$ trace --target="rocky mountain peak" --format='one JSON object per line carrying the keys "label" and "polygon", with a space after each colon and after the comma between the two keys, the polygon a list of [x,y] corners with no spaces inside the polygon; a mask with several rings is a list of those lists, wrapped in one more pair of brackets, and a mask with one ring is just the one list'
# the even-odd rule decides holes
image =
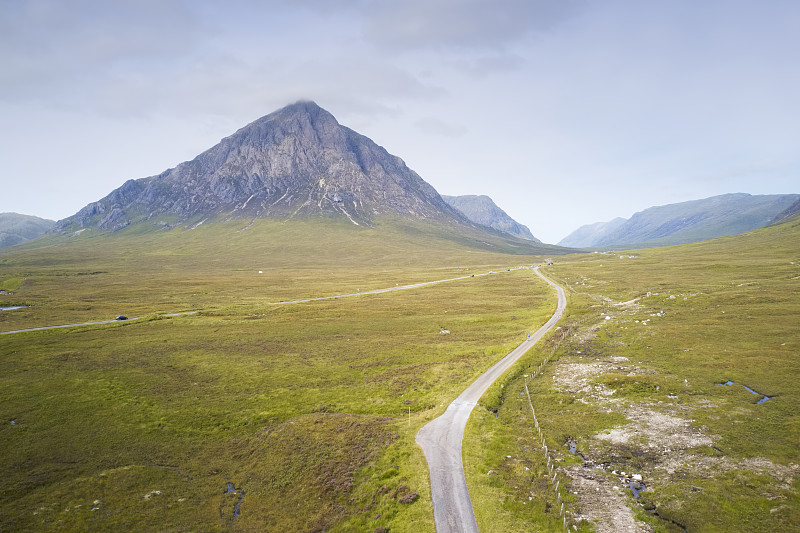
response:
{"label": "rocky mountain peak", "polygon": [[111,230],[142,222],[173,225],[217,219],[312,216],[345,216],[354,224],[369,224],[376,215],[393,214],[417,218],[456,219],[463,223],[466,219],[442,200],[438,193],[403,162],[369,139],[339,124],[335,117],[312,101],[300,101],[261,118],[240,129],[197,157],[155,176],[129,181],[102,199],[87,206],[75,215],[59,223],[59,228],[90,227]]}

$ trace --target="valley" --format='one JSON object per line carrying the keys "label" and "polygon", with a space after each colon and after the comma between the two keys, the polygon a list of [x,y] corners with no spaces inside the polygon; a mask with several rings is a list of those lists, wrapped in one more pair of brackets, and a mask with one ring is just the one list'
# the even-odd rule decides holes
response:
{"label": "valley", "polygon": [[[622,229],[612,246],[682,244],[620,252],[592,252],[542,243],[485,197],[463,196],[459,212],[397,156],[343,125],[313,102],[301,101],[256,120],[194,158],[156,175],[129,181],[57,224],[46,235],[0,250],[0,333],[0,348],[0,449],[6,481],[0,491],[0,531],[368,531],[373,533],[435,531],[440,509],[426,457],[442,440],[425,436],[454,402],[471,408],[454,425],[451,464],[461,462],[477,529],[483,532],[730,531],[792,531],[800,524],[800,420],[796,413],[800,367],[800,223],[796,195],[767,198],[733,195],[648,210],[611,225]],[[493,383],[467,389],[509,353],[513,360]],[[581,238],[606,238],[611,228],[602,224],[585,227]],[[558,299],[547,279],[564,288]]]}
{"label": "valley", "polygon": [[[29,307],[1,315],[3,326],[40,324],[76,309],[83,317],[141,310],[140,321],[1,336],[2,364],[3,455],[9,464],[2,500],[4,530],[80,529],[355,530],[434,531],[427,464],[413,436],[481,373],[549,318],[555,305],[552,290],[528,269],[506,271],[508,267],[542,263],[541,256],[513,256],[441,243],[436,251],[410,238],[402,244],[403,253],[379,255],[362,241],[362,230],[344,225],[326,229],[351,256],[323,252],[312,261],[272,252],[266,236],[260,248],[237,246],[223,227],[207,227],[201,242],[227,243],[226,261],[176,247],[170,238],[194,238],[196,230],[163,234],[165,248],[155,246],[154,236],[131,235],[96,248],[90,265],[82,261],[80,240],[64,247],[57,267],[42,244],[3,255],[0,281],[19,280],[2,303],[24,301]],[[637,531],[726,531],[743,522],[751,532],[798,524],[797,419],[793,411],[798,348],[796,291],[800,226],[796,219],[781,225],[703,243],[629,253],[558,256],[544,271],[568,290],[569,310],[557,329],[490,387],[468,420],[463,447],[465,474],[480,531],[564,530],[557,509],[564,502],[567,522],[579,531],[611,531],[621,519]],[[270,303],[300,295],[314,297],[460,277],[470,277],[408,290],[277,306]],[[555,492],[525,393],[526,384],[559,485]],[[635,498],[624,479],[641,475],[644,488]],[[524,378],[545,359],[551,360],[533,380]],[[165,312],[183,309],[195,314],[167,317]],[[745,386],[771,398],[762,403]],[[125,296],[115,302],[109,291]]]}
{"label": "valley", "polygon": [[[692,245],[638,251],[634,254],[590,254],[560,259],[547,273],[566,287],[570,304],[562,337],[554,337],[546,348],[553,361],[538,378],[527,383],[545,443],[553,451],[555,470],[569,488],[561,494],[571,521],[597,531],[766,531],[795,529],[800,520],[800,468],[796,379],[800,371],[797,284],[800,277],[800,219],[789,223]],[[466,428],[464,459],[468,483],[475,502],[480,531],[525,531],[528,523],[542,523],[558,504],[549,486],[521,372],[506,379],[503,395],[485,397]]]}
{"label": "valley", "polygon": [[[263,530],[294,530],[434,527],[426,470],[413,438],[416,431],[497,357],[520,343],[526,332],[549,317],[549,289],[529,270],[507,270],[527,259],[442,243],[436,252],[413,238],[396,244],[411,261],[395,257],[385,245],[380,255],[353,225],[319,225],[316,229],[353,255],[325,254],[324,245],[310,261],[288,246],[274,255],[275,228],[268,224],[248,230],[264,236],[265,251],[234,244],[229,228],[208,226],[199,241],[226,245],[225,261],[182,250],[169,239],[185,240],[199,229],[159,235],[164,248],[154,246],[153,236],[116,236],[93,248],[91,273],[82,259],[84,241],[65,246],[57,267],[45,246],[3,256],[1,281],[22,279],[7,298],[27,301],[31,306],[1,317],[5,328],[46,323],[64,316],[142,315],[141,320],[2,336],[3,417],[15,423],[2,426],[8,480],[2,499],[3,528],[19,530],[117,528],[143,531],[159,528]],[[410,290],[276,306],[271,303],[300,295],[312,297],[460,277],[465,279]],[[195,314],[167,317],[166,311],[195,310]],[[226,494],[228,482],[241,491]]]}

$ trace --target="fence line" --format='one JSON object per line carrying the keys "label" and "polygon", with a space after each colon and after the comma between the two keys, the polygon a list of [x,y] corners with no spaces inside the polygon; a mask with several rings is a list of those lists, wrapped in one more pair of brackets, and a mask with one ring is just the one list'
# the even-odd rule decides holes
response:
{"label": "fence line", "polygon": [[527,384],[534,378],[540,375],[544,366],[551,360],[549,354],[545,360],[540,363],[535,371],[531,374],[525,375],[524,385],[525,391],[529,405],[534,421],[534,425],[537,431],[543,452],[544,457],[546,460],[548,475],[548,480],[557,496],[557,502],[561,504],[559,513],[562,520],[563,526],[565,531],[569,531],[569,526],[566,519],[566,512],[564,503],[559,490],[560,480],[559,473],[554,467],[554,461],[551,461],[551,454],[548,448],[535,412]]}

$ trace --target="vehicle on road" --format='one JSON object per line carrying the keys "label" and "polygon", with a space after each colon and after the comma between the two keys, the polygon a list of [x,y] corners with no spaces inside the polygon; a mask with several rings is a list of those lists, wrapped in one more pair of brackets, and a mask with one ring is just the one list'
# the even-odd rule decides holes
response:
{"label": "vehicle on road", "polygon": [[121,321],[128,320],[128,317],[123,315],[120,315],[116,317],[115,320]]}

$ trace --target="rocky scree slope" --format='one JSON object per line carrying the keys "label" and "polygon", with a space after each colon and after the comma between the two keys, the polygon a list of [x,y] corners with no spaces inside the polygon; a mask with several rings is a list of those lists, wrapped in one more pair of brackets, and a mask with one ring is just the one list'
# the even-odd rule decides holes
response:
{"label": "rocky scree slope", "polygon": [[58,223],[56,231],[65,232],[83,228],[118,230],[132,224],[145,222],[170,227],[209,220],[247,219],[320,215],[347,217],[354,224],[369,224],[375,216],[392,214],[421,219],[437,219],[473,226],[467,219],[444,202],[437,192],[399,158],[390,154],[368,138],[340,125],[332,115],[311,101],[295,103],[259,119],[244,127],[193,159],[155,176],[128,181],[104,198],[85,207],[76,214]]}

